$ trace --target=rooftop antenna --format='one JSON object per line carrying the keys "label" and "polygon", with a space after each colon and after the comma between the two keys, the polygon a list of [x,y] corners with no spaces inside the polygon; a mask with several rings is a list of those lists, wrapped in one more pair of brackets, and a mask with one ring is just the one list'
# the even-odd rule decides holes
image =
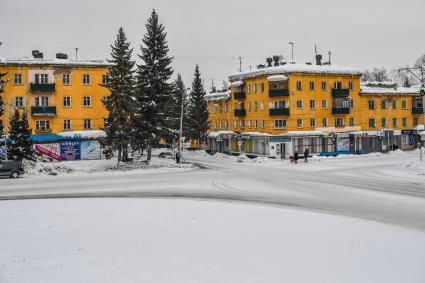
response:
{"label": "rooftop antenna", "polygon": [[238,57],[239,61],[239,72],[242,72],[242,67],[241,69],[242,63],[242,57],[240,56]]}
{"label": "rooftop antenna", "polygon": [[78,59],[78,48],[75,48],[75,57],[77,61]]}
{"label": "rooftop antenna", "polygon": [[330,66],[331,64],[331,51],[328,51],[329,61],[328,60]]}
{"label": "rooftop antenna", "polygon": [[294,44],[296,43],[292,42],[289,42],[289,43],[291,46],[291,61],[294,61]]}
{"label": "rooftop antenna", "polygon": [[316,55],[317,53],[317,47],[315,43],[314,45],[314,51]]}

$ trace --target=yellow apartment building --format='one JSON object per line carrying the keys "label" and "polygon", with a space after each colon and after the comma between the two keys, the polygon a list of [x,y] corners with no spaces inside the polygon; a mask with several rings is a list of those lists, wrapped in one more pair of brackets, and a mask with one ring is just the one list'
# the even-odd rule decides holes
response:
{"label": "yellow apartment building", "polygon": [[57,54],[56,59],[43,59],[41,53],[33,52],[34,58],[10,59],[0,59],[0,72],[5,72],[7,81],[3,95],[5,113],[2,119],[5,123],[5,131],[8,131],[10,118],[16,108],[22,111],[27,111],[31,128],[34,135],[51,134],[67,131],[94,130],[104,127],[107,111],[102,101],[109,96],[109,92],[103,85],[108,81],[108,63],[103,61],[71,60],[64,54]]}

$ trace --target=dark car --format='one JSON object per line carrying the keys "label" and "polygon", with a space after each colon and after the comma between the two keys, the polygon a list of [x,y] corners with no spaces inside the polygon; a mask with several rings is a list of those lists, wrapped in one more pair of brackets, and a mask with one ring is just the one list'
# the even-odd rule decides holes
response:
{"label": "dark car", "polygon": [[161,158],[173,158],[173,154],[170,152],[162,152],[160,153],[159,153],[158,157]]}
{"label": "dark car", "polygon": [[0,177],[4,177],[2,176],[13,178],[17,178],[21,175],[24,174],[24,170],[22,167],[22,166],[21,162],[15,161],[10,161],[0,160]]}

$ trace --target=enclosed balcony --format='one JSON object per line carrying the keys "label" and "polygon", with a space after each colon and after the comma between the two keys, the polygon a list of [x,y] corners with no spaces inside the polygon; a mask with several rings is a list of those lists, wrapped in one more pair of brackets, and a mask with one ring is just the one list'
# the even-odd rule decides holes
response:
{"label": "enclosed balcony", "polygon": [[237,117],[246,116],[246,110],[244,109],[235,109],[234,112],[234,116],[239,116]]}
{"label": "enclosed balcony", "polygon": [[289,108],[270,108],[269,111],[269,115],[272,116],[280,116],[289,115]]}
{"label": "enclosed balcony", "polygon": [[269,92],[269,97],[280,97],[289,96],[289,90],[287,89],[270,89]]}
{"label": "enclosed balcony", "polygon": [[30,86],[30,91],[33,92],[55,92],[55,84],[47,84],[31,83]]}
{"label": "enclosed balcony", "polygon": [[234,99],[241,100],[246,98],[246,93],[243,91],[239,91],[241,92],[235,92],[234,95]]}
{"label": "enclosed balcony", "polygon": [[332,96],[335,97],[348,97],[349,95],[349,89],[335,88],[333,88],[332,91]]}
{"label": "enclosed balcony", "polygon": [[424,114],[424,110],[423,107],[413,107],[412,110],[412,114]]}
{"label": "enclosed balcony", "polygon": [[336,115],[339,114],[349,114],[350,112],[350,108],[346,107],[342,108],[337,107],[333,107],[332,110],[332,114]]}
{"label": "enclosed balcony", "polygon": [[35,106],[31,107],[31,112],[32,116],[56,116],[56,106]]}

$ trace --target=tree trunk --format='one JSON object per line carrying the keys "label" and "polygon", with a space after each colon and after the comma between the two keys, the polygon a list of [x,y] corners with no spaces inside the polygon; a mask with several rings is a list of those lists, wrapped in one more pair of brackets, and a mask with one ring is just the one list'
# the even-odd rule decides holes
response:
{"label": "tree trunk", "polygon": [[123,156],[122,161],[124,162],[128,162],[128,148],[127,146],[123,146]]}
{"label": "tree trunk", "polygon": [[119,166],[122,156],[122,149],[123,148],[119,147],[118,152],[118,166]]}
{"label": "tree trunk", "polygon": [[147,159],[148,165],[151,159],[152,149],[151,145],[149,145],[147,151]]}

